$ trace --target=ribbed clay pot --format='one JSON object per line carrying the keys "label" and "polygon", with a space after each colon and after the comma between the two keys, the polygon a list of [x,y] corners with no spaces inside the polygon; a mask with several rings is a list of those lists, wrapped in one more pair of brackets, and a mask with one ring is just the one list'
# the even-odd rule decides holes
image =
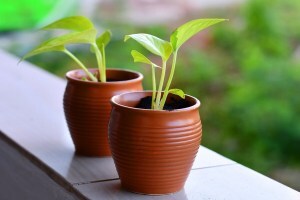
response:
{"label": "ribbed clay pot", "polygon": [[[186,108],[169,111],[159,111],[135,108],[142,97],[151,96],[152,92],[131,92],[112,97],[111,101],[112,105],[112,109],[109,126],[109,141],[113,157],[121,182],[122,187],[132,192],[139,193],[156,195],[173,193],[182,189],[190,171],[199,147],[202,134],[202,128],[199,113],[200,102],[192,96],[186,95],[186,99],[190,106]],[[170,94],[173,98],[178,98]]]}
{"label": "ribbed clay pot", "polygon": [[[103,83],[99,82],[83,81],[82,78],[86,76],[83,70],[77,70],[69,71],[66,75],[67,81],[67,85],[65,90],[63,102],[65,115],[66,119],[73,142],[75,146],[76,154],[87,156],[109,156],[111,154],[108,142],[108,125],[111,108],[110,100],[112,96],[131,91],[142,91],[142,81],[143,77],[140,73],[127,70],[117,69],[106,69],[107,79],[113,81]],[[89,69],[93,73],[98,71],[97,69]]]}

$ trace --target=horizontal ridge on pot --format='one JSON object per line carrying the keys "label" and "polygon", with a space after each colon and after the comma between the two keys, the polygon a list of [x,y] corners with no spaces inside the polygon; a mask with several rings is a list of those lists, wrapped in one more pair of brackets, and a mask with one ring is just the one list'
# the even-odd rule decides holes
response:
{"label": "horizontal ridge on pot", "polygon": [[[66,76],[68,81],[65,92],[63,101],[65,116],[76,151],[77,154],[88,156],[107,156],[111,155],[108,143],[108,132],[107,128],[111,109],[110,100],[112,96],[126,92],[133,91],[138,91],[142,90],[142,80],[143,76],[139,73],[128,70],[116,69],[107,69],[107,78],[113,80],[112,82],[94,82],[81,80],[85,75],[84,70],[75,70],[68,72]],[[99,72],[97,69],[88,69],[93,73]]]}
{"label": "horizontal ridge on pot", "polygon": [[151,92],[133,92],[114,96],[111,101],[113,106],[109,126],[109,140],[113,158],[123,187],[133,192],[149,194],[164,194],[177,192],[182,188],[188,176],[199,147],[202,134],[202,128],[198,109],[200,105],[199,101],[192,97],[187,95],[186,98],[190,102],[191,106],[187,108],[170,111],[163,111],[142,109],[138,109],[134,107],[142,97],[151,96]]}

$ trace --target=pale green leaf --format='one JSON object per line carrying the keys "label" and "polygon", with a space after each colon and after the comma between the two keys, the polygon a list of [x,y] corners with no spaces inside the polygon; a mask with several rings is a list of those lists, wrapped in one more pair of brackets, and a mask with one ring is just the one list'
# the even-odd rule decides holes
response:
{"label": "pale green leaf", "polygon": [[48,48],[44,47],[46,48],[42,48],[41,46],[36,47],[36,48],[29,52],[25,55],[22,58],[19,62],[21,62],[23,60],[38,54],[46,52],[55,51],[64,51],[65,49],[66,48],[62,45],[60,46],[54,46],[50,47],[50,45]]}
{"label": "pale green leaf", "polygon": [[96,30],[95,29],[92,29],[81,32],[75,32],[67,34],[54,38],[48,40],[43,43],[28,53],[22,58],[25,59],[34,55],[46,52],[53,51],[62,51],[66,48],[63,47],[68,44],[81,43],[90,43],[94,41],[95,39],[96,34]]}
{"label": "pale green leaf", "polygon": [[[103,56],[104,53],[104,49],[110,41],[111,39],[111,32],[108,30],[104,31],[96,40],[96,43],[98,48]],[[91,46],[91,52],[95,53],[93,48]]]}
{"label": "pale green leaf", "polygon": [[103,44],[104,46],[104,47],[110,42],[111,38],[111,32],[108,30],[107,30],[101,34],[96,40],[97,45],[100,50],[102,48],[100,48]]}
{"label": "pale green leaf", "polygon": [[91,43],[95,42],[96,34],[97,31],[94,29],[90,29],[80,32],[74,32],[66,34],[65,35],[54,38],[47,43],[50,45],[54,45],[58,44],[58,45],[62,44],[67,45],[65,44],[83,43]]}
{"label": "pale green leaf", "polygon": [[180,96],[180,97],[184,99],[185,97],[185,96],[184,92],[180,89],[171,89],[167,92],[169,93]]}
{"label": "pale green leaf", "polygon": [[152,63],[148,58],[141,53],[135,50],[133,50],[132,49],[131,54],[134,59],[134,62],[142,62],[140,63],[150,64],[151,66]]}
{"label": "pale green leaf", "polygon": [[152,53],[161,57],[164,61],[168,60],[168,59],[173,51],[171,44],[168,42],[152,35],[140,33],[141,34],[136,34],[126,35],[124,40],[127,41],[130,37],[139,43]]}
{"label": "pale green leaf", "polygon": [[174,51],[179,49],[180,46],[193,36],[202,30],[220,22],[227,20],[225,19],[195,19],[197,20],[193,20],[186,23],[177,28],[172,34],[170,38],[170,41],[174,50]]}
{"label": "pale green leaf", "polygon": [[93,23],[87,18],[83,16],[73,16],[71,17],[67,17],[56,21],[42,28],[42,30],[55,29],[63,29],[77,31],[82,31],[90,29],[93,29],[94,27]]}
{"label": "pale green leaf", "polygon": [[149,60],[146,56],[139,52],[135,50],[133,50],[132,49],[131,54],[134,59],[134,62],[139,62],[151,65],[151,66],[160,68],[161,67],[157,65]]}

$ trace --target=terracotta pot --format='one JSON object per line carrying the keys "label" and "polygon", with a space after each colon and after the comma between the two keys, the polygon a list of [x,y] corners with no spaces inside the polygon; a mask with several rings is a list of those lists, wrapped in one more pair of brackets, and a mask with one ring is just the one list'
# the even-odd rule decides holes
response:
{"label": "terracotta pot", "polygon": [[[109,69],[106,71],[107,75],[107,79],[114,80],[111,82],[102,83],[98,82],[83,81],[82,78],[86,76],[83,70],[77,70],[69,71],[66,75],[68,82],[65,90],[63,102],[65,115],[69,129],[77,154],[88,156],[107,156],[111,155],[108,143],[108,130],[107,130],[111,108],[110,101],[111,97],[115,95],[130,91],[142,91],[142,83],[143,75],[137,72],[119,69]],[[97,69],[89,69],[93,73],[98,71]]]}
{"label": "terracotta pot", "polygon": [[[198,110],[201,103],[196,98],[187,95],[186,98],[190,106],[186,108],[169,111],[159,111],[135,108],[141,98],[151,96],[152,92],[131,92],[112,97],[111,101],[112,105],[112,109],[109,127],[109,140],[113,158],[120,178],[122,187],[128,190],[136,193],[151,194],[155,195],[173,193],[182,189],[188,176],[199,147],[202,133],[202,128]],[[177,98],[177,96],[169,95],[173,98]]]}

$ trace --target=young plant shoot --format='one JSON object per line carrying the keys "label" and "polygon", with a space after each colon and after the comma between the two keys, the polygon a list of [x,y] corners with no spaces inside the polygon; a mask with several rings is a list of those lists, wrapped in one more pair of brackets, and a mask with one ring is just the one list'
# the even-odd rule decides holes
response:
{"label": "young plant shoot", "polygon": [[[220,22],[227,20],[225,19],[197,19],[188,22],[184,24],[179,27],[171,34],[170,38],[170,42],[161,39],[155,36],[148,34],[142,33],[136,34],[126,35],[124,41],[126,41],[131,38],[140,44],[152,53],[160,57],[161,59],[161,67],[155,64],[149,59],[145,56],[136,50],[132,50],[131,54],[134,59],[134,62],[138,62],[145,63],[151,65],[152,69],[152,85],[153,89],[152,98],[152,103],[151,108],[157,110],[163,110],[168,94],[171,93],[180,96],[181,98],[185,98],[185,95],[183,91],[179,89],[170,89],[175,70],[178,51],[181,46],[189,39],[196,34],[202,30]],[[166,84],[164,88],[164,83],[166,78],[166,74],[167,62],[172,54],[172,57],[170,73],[168,77]],[[157,89],[156,86],[155,71],[155,67],[161,68],[160,80]]]}
{"label": "young plant shoot", "polygon": [[158,109],[155,106],[154,100],[156,96],[156,84],[155,67],[159,68],[161,67],[152,62],[145,56],[141,53],[135,50],[133,50],[132,49],[131,54],[134,59],[134,62],[139,62],[151,65],[152,81],[152,97],[151,108],[154,109]]}
{"label": "young plant shoot", "polygon": [[[94,26],[92,22],[87,18],[82,16],[74,16],[61,19],[50,24],[42,28],[41,30],[59,29],[68,30],[69,32],[65,34],[48,40],[44,42],[31,51],[26,54],[22,59],[25,59],[38,54],[46,52],[54,51],[58,51],[66,53],[69,57],[75,61],[85,72],[90,80],[96,82],[106,82],[106,72],[105,49],[106,45],[108,44],[111,38],[111,34],[109,30],[104,31],[97,39],[97,31]],[[95,53],[99,70],[99,77],[91,73],[85,65],[73,54],[68,50],[67,51],[66,45],[71,44],[77,44],[89,44],[91,47],[91,52]]]}

